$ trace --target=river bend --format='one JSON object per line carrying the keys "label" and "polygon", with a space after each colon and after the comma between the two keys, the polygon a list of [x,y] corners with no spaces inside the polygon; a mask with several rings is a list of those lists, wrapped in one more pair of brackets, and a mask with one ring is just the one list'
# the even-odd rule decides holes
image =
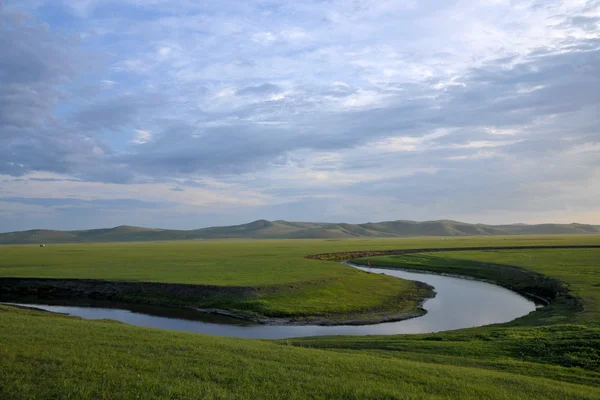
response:
{"label": "river bend", "polygon": [[[428,312],[423,316],[402,321],[357,326],[353,325],[327,326],[308,325],[300,326],[254,325],[227,318],[218,318],[219,322],[215,322],[215,317],[207,316],[206,320],[186,319],[172,315],[154,315],[143,312],[112,308],[65,306],[37,304],[21,304],[28,306],[89,319],[112,319],[133,325],[173,330],[242,338],[280,339],[295,337],[330,335],[383,335],[428,333],[507,322],[536,310],[535,303],[520,295],[502,287],[489,283],[468,279],[399,270],[371,268],[370,272],[384,274],[404,279],[421,281],[433,286],[436,293],[435,297],[424,302],[423,307]],[[353,265],[352,266],[364,270],[369,269]]]}

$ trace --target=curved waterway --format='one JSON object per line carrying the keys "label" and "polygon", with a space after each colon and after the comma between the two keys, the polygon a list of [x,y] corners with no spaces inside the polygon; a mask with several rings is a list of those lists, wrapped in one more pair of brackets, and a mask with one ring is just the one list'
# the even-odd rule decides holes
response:
{"label": "curved waterway", "polygon": [[243,338],[278,339],[296,337],[331,335],[382,335],[428,333],[507,322],[536,310],[535,303],[516,293],[496,285],[479,281],[438,275],[397,270],[373,268],[369,269],[352,265],[357,268],[374,273],[380,273],[400,278],[424,282],[434,287],[436,294],[434,298],[426,300],[422,307],[428,312],[423,316],[402,321],[358,326],[343,325],[337,326],[327,326],[307,325],[301,326],[253,325],[229,318],[211,316],[199,321],[197,313],[193,319],[179,312],[171,314],[141,312],[139,308],[132,310],[114,308],[88,307],[36,304],[18,304],[54,312],[63,313],[88,319],[111,319],[133,325],[173,330]]}

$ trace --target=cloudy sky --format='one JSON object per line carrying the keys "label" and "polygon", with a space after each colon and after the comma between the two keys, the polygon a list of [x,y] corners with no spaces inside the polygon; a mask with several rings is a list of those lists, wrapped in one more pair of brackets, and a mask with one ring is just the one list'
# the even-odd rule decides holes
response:
{"label": "cloudy sky", "polygon": [[107,227],[123,224],[184,229],[249,222],[256,219],[360,222],[405,219],[419,220],[450,219],[484,223],[549,222],[600,223],[600,0],[421,0],[409,1],[361,0],[204,0],[0,0],[0,231],[45,228],[68,229]]}

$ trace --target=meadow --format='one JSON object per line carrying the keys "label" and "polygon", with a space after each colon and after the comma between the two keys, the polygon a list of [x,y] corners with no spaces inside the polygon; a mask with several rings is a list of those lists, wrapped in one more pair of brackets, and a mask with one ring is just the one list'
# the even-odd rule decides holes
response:
{"label": "meadow", "polygon": [[380,267],[400,266],[404,269],[411,269],[456,275],[468,276],[495,282],[519,292],[536,294],[547,298],[553,302],[548,308],[527,318],[528,323],[544,318],[550,318],[543,323],[583,323],[600,327],[600,269],[598,265],[600,261],[600,249],[537,249],[535,250],[501,250],[467,251],[398,255],[355,260],[356,264],[365,264],[369,262]]}
{"label": "meadow", "polygon": [[303,258],[315,248],[328,248],[325,241],[289,241],[174,242],[52,245],[42,248],[29,245],[3,246],[0,255],[0,277],[86,279],[139,282],[154,282],[205,285],[201,298],[156,294],[122,294],[112,300],[163,305],[192,306],[198,308],[218,308],[253,317],[285,317],[339,320],[359,318],[368,319],[372,312],[394,315],[415,311],[420,301],[432,293],[413,282],[367,273],[336,263],[317,262]]}
{"label": "meadow", "polygon": [[[596,399],[600,397],[600,249],[532,249],[430,253],[368,258],[374,264],[474,276],[525,291],[551,283],[559,288],[552,305],[510,323],[434,334],[378,336],[339,336],[268,341],[233,339],[136,327],[110,321],[92,321],[0,305],[0,398],[14,399],[87,398],[237,398],[514,399]],[[409,248],[534,245],[600,245],[600,236],[532,236],[528,237],[425,238],[394,239],[231,241],[54,245],[43,248],[28,246],[0,246],[0,277],[83,278],[205,284],[228,286],[284,286],[287,291],[259,300],[272,310],[299,309],[340,311],[340,307],[383,299],[369,292],[386,292],[385,283],[365,280],[367,274],[333,262],[304,259],[308,254]],[[404,289],[391,283],[394,291]]]}

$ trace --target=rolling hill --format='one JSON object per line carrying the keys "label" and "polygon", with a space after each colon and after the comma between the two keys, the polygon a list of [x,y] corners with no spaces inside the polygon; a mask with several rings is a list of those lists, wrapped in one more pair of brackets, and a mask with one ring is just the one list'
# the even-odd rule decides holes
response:
{"label": "rolling hill", "polygon": [[212,227],[194,230],[178,230],[156,229],[128,226],[121,226],[105,229],[64,231],[40,229],[0,234],[0,244],[26,244],[49,243],[150,241],[177,240],[228,239],[336,239],[358,237],[397,237],[420,236],[471,236],[494,235],[532,235],[555,234],[600,234],[600,226],[581,224],[547,224],[529,225],[525,224],[495,225],[472,224],[446,220],[420,222],[403,220],[360,224],[334,223],[320,223],[258,220],[247,224],[219,227]]}

